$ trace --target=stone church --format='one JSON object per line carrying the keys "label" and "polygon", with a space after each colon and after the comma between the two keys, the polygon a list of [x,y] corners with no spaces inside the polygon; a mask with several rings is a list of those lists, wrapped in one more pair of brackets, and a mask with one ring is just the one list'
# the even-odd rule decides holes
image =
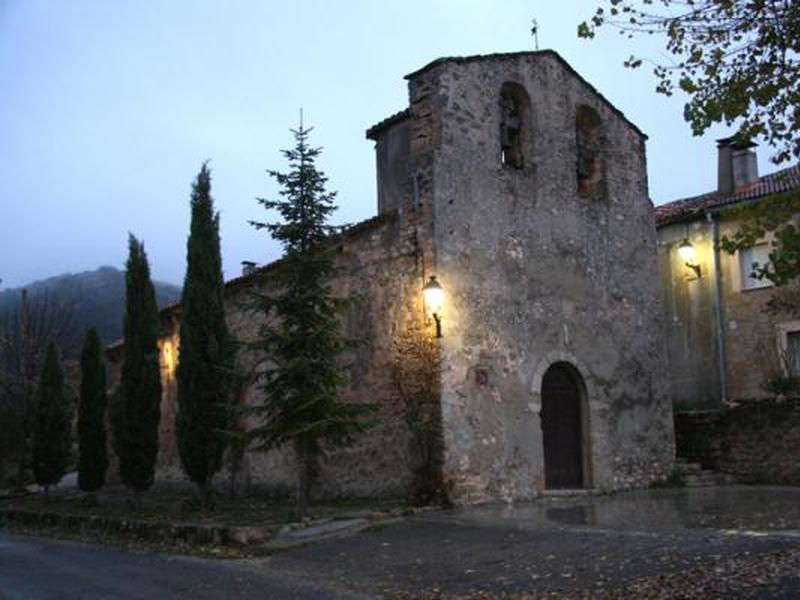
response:
{"label": "stone church", "polygon": [[[404,360],[400,341],[419,319],[436,355],[418,380],[427,381],[441,444],[434,468],[448,497],[456,503],[529,499],[555,489],[583,488],[609,491],[642,486],[670,472],[674,457],[672,414],[661,328],[653,207],[648,197],[644,134],[552,50],[437,59],[407,76],[409,106],[366,131],[376,148],[379,215],[347,230],[337,241],[343,274],[334,283],[337,293],[362,293],[364,300],[344,323],[347,332],[369,340],[349,364],[349,398],[379,403],[381,423],[351,447],[326,454],[322,462],[316,494],[323,496],[357,495],[398,496],[410,494],[419,472],[419,452],[394,372]],[[163,310],[162,371],[164,381],[159,476],[166,479],[180,475],[173,431],[179,305]],[[263,266],[227,283],[230,330],[243,341],[253,337],[260,318],[239,308],[252,289],[270,289],[270,265]],[[248,453],[241,469],[251,484],[275,490],[291,487],[293,458],[289,449],[262,454]],[[439,285],[441,307],[425,303],[422,288]],[[242,389],[240,402],[258,402],[257,388]],[[118,368],[121,346],[109,348],[109,356]],[[256,357],[244,355],[239,358],[243,369],[256,364]]]}

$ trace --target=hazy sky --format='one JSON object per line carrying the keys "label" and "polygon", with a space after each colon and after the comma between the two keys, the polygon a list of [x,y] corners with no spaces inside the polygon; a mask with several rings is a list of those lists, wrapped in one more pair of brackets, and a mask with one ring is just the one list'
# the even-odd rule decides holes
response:
{"label": "hazy sky", "polygon": [[[540,47],[554,49],[649,136],[648,159],[651,197],[658,203],[714,189],[716,185],[716,140],[729,132],[721,128],[695,139],[682,119],[682,99],[656,96],[650,72],[626,70],[621,64],[633,50],[655,58],[663,55],[658,44],[643,47],[608,30],[592,42],[576,39],[576,25],[593,13],[593,1],[537,0],[270,1],[0,0],[0,267],[1,289],[57,274],[92,269],[104,264],[124,266],[128,230],[145,241],[154,278],[181,284],[184,271],[190,185],[203,160],[211,159],[213,196],[221,213],[223,254],[226,279],[240,274],[240,260],[269,261],[280,256],[279,246],[247,225],[247,220],[265,218],[254,197],[274,195],[276,187],[264,169],[285,167],[279,149],[293,144],[288,128],[296,125],[300,106],[314,129],[312,143],[325,147],[320,163],[340,197],[336,222],[355,222],[374,215],[376,202],[373,145],[363,134],[370,125],[407,106],[405,75],[437,57],[531,50],[530,19],[538,18]],[[759,150],[761,172],[771,171],[768,149]]]}

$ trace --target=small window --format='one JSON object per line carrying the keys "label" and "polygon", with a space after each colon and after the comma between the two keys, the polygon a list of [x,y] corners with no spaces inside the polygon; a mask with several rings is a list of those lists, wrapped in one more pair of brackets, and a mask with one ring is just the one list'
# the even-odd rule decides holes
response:
{"label": "small window", "polygon": [[790,376],[800,377],[800,321],[790,321],[788,322],[780,323],[776,325],[778,358],[783,375]]}
{"label": "small window", "polygon": [[602,192],[603,188],[604,167],[603,160],[603,136],[600,118],[594,110],[587,106],[579,106],[576,112],[576,160],[577,192],[582,195],[591,195],[597,192]]}
{"label": "small window", "polygon": [[789,331],[786,335],[786,354],[784,358],[785,368],[789,376],[800,376],[800,331]]}
{"label": "small window", "polygon": [[501,89],[499,105],[500,109],[500,130],[501,164],[505,167],[515,169],[522,169],[524,165],[524,134],[528,125],[529,105],[529,97],[521,85],[509,82],[503,85]]}
{"label": "small window", "polygon": [[761,279],[756,277],[754,271],[756,266],[765,266],[769,261],[770,248],[768,244],[760,244],[739,251],[739,261],[742,286],[742,290],[748,290],[773,286],[772,282],[765,278]]}

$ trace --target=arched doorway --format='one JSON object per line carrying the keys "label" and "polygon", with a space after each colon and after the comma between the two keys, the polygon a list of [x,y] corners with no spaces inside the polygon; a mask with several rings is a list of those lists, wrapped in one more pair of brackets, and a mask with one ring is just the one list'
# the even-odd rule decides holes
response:
{"label": "arched doorway", "polygon": [[540,416],[543,437],[545,472],[545,485],[547,489],[582,488],[584,484],[582,417],[582,404],[584,388],[581,376],[573,366],[563,361],[550,366],[543,376],[541,393],[542,405]]}

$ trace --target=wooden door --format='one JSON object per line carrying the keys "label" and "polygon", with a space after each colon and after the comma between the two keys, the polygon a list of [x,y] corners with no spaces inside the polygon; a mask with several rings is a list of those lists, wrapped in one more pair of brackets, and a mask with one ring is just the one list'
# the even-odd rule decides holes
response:
{"label": "wooden door", "polygon": [[542,409],[540,414],[543,437],[545,468],[545,484],[547,489],[583,488],[583,460],[581,422],[581,389],[578,379],[579,375],[568,364],[556,363],[547,370],[542,380]]}

